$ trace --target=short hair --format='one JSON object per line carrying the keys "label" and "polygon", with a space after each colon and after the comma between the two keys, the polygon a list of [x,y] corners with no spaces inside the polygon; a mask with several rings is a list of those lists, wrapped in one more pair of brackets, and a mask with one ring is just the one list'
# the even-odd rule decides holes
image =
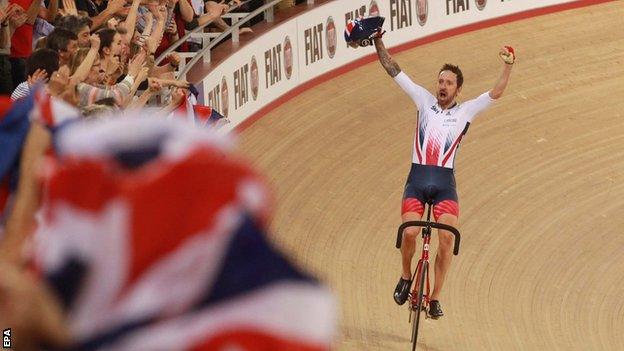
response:
{"label": "short hair", "polygon": [[106,48],[110,48],[113,42],[113,40],[116,33],[117,35],[117,30],[108,28],[104,28],[97,31],[96,33],[100,38],[100,47],[99,51],[100,55],[103,53],[103,49]]}
{"label": "short hair", "polygon": [[443,72],[444,71],[449,71],[455,74],[457,78],[457,85],[459,89],[463,84],[463,75],[461,70],[458,66],[446,63],[442,67],[439,72],[439,74]]}
{"label": "short hair", "polygon": [[68,44],[73,40],[78,40],[77,35],[73,32],[66,29],[60,28],[55,28],[47,37],[46,47],[53,50],[58,51],[56,52],[66,51]]}
{"label": "short hair", "polygon": [[86,26],[90,28],[93,23],[89,17],[85,17],[72,15],[63,16],[58,18],[55,22],[55,28],[61,28],[66,29],[72,32],[77,35],[82,29]]}
{"label": "short hair", "polygon": [[51,49],[43,48],[34,51],[31,55],[26,61],[26,74],[29,76],[35,73],[38,69],[42,69],[47,73],[48,77],[51,77],[53,73],[59,69],[59,56],[57,52]]}
{"label": "short hair", "polygon": [[81,110],[82,116],[86,119],[90,120],[93,119],[97,119],[102,117],[106,117],[106,115],[109,115],[115,112],[115,108],[107,105],[97,104],[93,104],[83,107]]}
{"label": "short hair", "polygon": [[117,101],[113,97],[109,97],[107,98],[103,98],[95,102],[95,104],[104,106],[113,107],[118,107]]}

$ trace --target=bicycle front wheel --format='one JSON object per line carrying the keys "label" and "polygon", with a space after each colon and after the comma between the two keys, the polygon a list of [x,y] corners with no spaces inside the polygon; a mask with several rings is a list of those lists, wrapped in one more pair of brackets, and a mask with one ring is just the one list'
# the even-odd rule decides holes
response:
{"label": "bicycle front wheel", "polygon": [[424,287],[426,283],[426,279],[428,270],[428,262],[424,261],[422,265],[418,279],[419,286],[417,299],[418,305],[417,311],[414,311],[414,319],[412,324],[413,328],[412,335],[412,340],[413,344],[412,347],[412,351],[415,351],[417,343],[420,317],[424,310],[423,306],[425,302],[424,299]]}

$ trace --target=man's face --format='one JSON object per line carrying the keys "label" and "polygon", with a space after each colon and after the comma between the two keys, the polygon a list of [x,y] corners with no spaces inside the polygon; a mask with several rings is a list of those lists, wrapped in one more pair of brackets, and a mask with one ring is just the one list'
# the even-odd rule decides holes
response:
{"label": "man's face", "polygon": [[438,104],[441,106],[448,106],[454,101],[461,89],[457,87],[457,78],[456,74],[450,71],[445,70],[440,73],[438,78],[437,93]]}
{"label": "man's face", "polygon": [[90,29],[88,26],[84,26],[77,34],[78,38],[78,46],[82,48],[86,48],[90,47],[90,42],[89,38],[90,36]]}

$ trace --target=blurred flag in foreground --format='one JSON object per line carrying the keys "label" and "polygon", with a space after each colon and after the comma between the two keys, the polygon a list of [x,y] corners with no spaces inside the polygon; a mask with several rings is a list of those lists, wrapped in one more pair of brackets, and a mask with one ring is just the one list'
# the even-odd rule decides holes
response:
{"label": "blurred flag in foreground", "polygon": [[157,120],[145,118],[119,119],[71,124],[56,135],[57,159],[47,172],[47,193],[44,205],[44,222],[35,237],[35,259],[37,267],[63,305],[75,350],[213,350],[217,351],[302,350],[328,350],[335,334],[336,316],[334,299],[328,289],[296,267],[269,243],[265,225],[268,219],[270,196],[262,179],[243,162],[230,155],[231,143],[227,137],[174,120]]}

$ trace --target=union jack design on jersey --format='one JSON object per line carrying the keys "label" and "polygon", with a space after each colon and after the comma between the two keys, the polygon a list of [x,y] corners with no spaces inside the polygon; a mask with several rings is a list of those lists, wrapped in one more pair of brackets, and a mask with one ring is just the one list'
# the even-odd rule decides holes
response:
{"label": "union jack design on jersey", "polygon": [[445,110],[438,105],[437,98],[420,86],[414,83],[404,72],[400,72],[395,78],[396,83],[412,98],[418,109],[418,123],[414,139],[412,163],[453,169],[456,154],[462,139],[476,115],[490,106],[493,101],[487,92],[472,100],[451,106]]}
{"label": "union jack design on jersey", "polygon": [[36,234],[35,249],[37,266],[63,304],[76,350],[249,350],[328,350],[333,339],[335,322],[334,302],[329,291],[312,278],[295,267],[268,242],[266,224],[269,213],[269,195],[263,180],[242,162],[229,156],[231,142],[228,138],[177,120],[134,118],[84,124],[76,122],[57,135],[58,156],[47,178],[48,194],[44,207],[44,222]]}

